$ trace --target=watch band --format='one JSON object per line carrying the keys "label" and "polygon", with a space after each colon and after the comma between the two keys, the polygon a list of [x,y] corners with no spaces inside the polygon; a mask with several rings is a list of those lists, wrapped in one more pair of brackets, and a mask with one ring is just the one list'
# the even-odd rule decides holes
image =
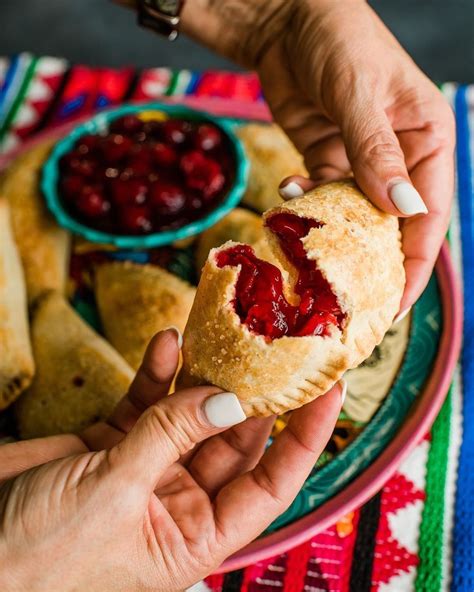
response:
{"label": "watch band", "polygon": [[138,0],[138,25],[151,29],[160,34],[165,36],[170,40],[174,40],[178,37],[178,32],[177,28],[180,21],[180,14],[185,0]]}

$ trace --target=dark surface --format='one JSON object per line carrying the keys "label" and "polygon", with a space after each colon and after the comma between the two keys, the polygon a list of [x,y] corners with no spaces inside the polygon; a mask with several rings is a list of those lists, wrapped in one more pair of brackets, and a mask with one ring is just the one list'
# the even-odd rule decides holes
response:
{"label": "dark surface", "polygon": [[[133,13],[115,5],[109,0],[0,0],[0,55],[27,50],[39,54],[63,56],[75,62],[102,65],[165,66],[194,69],[221,68],[236,69],[233,65],[182,37],[172,44],[136,27]],[[373,0],[371,4],[409,52],[430,77],[437,81],[474,82],[474,0]]]}

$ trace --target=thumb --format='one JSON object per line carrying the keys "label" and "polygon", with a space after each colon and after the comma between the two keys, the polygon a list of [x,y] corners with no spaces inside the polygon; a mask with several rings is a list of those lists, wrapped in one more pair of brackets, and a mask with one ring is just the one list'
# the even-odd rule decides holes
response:
{"label": "thumb", "polygon": [[126,472],[128,479],[132,478],[145,483],[153,489],[156,482],[165,470],[193,448],[196,444],[247,419],[235,394],[218,392],[217,387],[197,387],[177,392],[161,400],[143,413],[133,428],[121,442],[109,452],[111,467]]}
{"label": "thumb", "polygon": [[359,186],[375,205],[387,212],[397,216],[410,216],[418,214],[426,214],[428,210],[421,196],[412,184],[406,167],[404,155],[399,143],[398,139],[384,110],[375,106],[370,108],[365,104],[343,114],[341,128],[349,160],[356,180]]}

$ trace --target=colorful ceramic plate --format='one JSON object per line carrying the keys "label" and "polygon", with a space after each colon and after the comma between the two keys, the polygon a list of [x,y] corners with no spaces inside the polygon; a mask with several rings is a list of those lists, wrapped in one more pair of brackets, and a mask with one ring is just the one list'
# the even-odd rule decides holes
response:
{"label": "colorful ceramic plate", "polygon": [[[224,571],[238,568],[284,551],[309,538],[366,501],[385,483],[403,459],[430,428],[446,395],[459,351],[461,332],[461,300],[447,246],[444,246],[436,267],[436,272],[410,316],[390,331],[383,342],[362,366],[348,374],[349,389],[342,415],[327,449],[290,508],[258,539],[226,561],[220,569]],[[85,242],[77,243],[73,257],[75,286],[73,302],[81,314],[93,325],[96,321],[93,300],[87,287],[88,268],[99,258],[132,259],[138,263],[155,262],[188,279],[193,279],[192,248],[178,249],[170,247],[137,251],[123,249],[100,251],[100,246]],[[241,125],[246,119],[268,121],[268,111],[262,105],[253,109],[231,101],[187,99],[186,103],[212,112],[214,116],[225,115],[228,125]],[[38,137],[21,150],[55,133],[60,138],[71,129],[69,125]]]}

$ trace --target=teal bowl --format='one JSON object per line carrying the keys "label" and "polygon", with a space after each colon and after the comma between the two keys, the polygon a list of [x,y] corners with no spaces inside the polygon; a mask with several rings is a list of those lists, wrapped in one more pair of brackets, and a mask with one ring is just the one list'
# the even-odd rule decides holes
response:
{"label": "teal bowl", "polygon": [[[145,249],[167,245],[198,234],[212,226],[239,204],[246,188],[249,169],[249,164],[242,145],[233,130],[233,126],[229,121],[183,106],[154,102],[138,105],[124,105],[119,108],[102,112],[73,129],[70,133],[56,143],[49,157],[42,167],[41,188],[48,207],[60,225],[92,242],[111,244],[119,248]],[[62,156],[71,150],[79,138],[86,134],[97,134],[107,130],[111,121],[124,115],[154,110],[160,111],[171,117],[177,117],[197,121],[209,122],[218,127],[228,140],[233,156],[235,167],[233,184],[217,205],[202,217],[176,229],[161,231],[144,235],[121,235],[108,233],[87,226],[76,219],[65,209],[58,191],[58,183],[60,174],[59,163]]]}

